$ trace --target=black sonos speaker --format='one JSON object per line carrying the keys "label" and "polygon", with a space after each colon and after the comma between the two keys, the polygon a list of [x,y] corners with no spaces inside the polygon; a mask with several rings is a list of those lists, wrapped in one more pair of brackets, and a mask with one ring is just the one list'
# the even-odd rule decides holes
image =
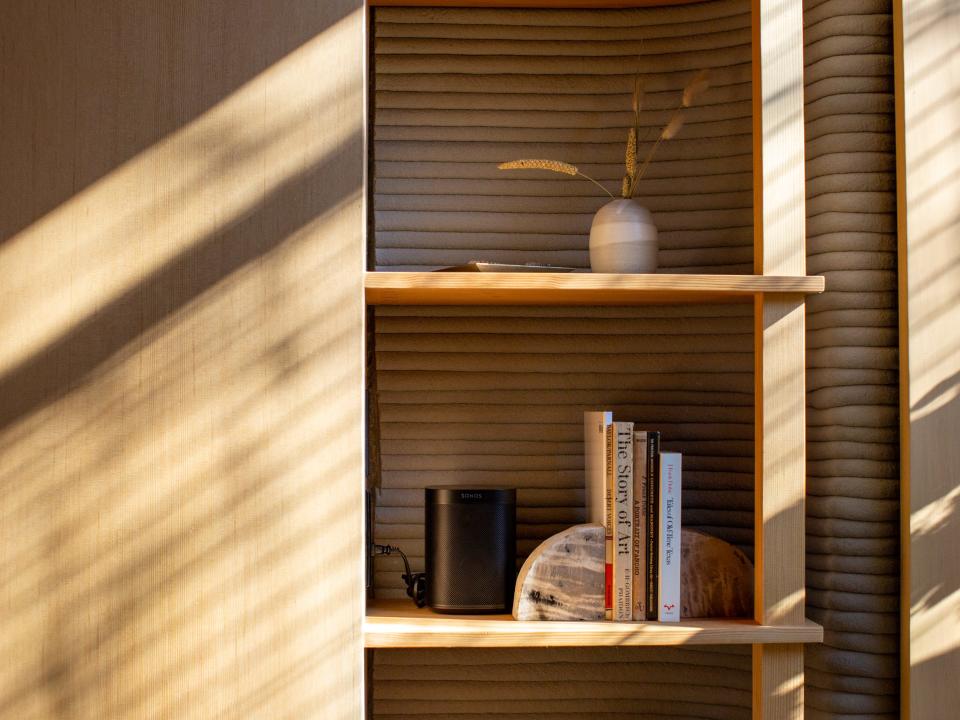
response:
{"label": "black sonos speaker", "polygon": [[425,504],[427,603],[436,612],[457,613],[491,613],[511,611],[516,573],[515,527],[516,523],[516,491],[512,489],[461,487],[426,487]]}

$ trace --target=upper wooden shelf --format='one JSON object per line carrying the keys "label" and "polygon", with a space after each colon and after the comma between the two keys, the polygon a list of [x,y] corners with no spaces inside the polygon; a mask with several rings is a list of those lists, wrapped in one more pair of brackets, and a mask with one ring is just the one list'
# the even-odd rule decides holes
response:
{"label": "upper wooden shelf", "polygon": [[373,7],[379,6],[392,7],[462,7],[485,8],[543,8],[554,9],[577,8],[621,8],[692,4],[703,0],[367,0],[367,5]]}
{"label": "upper wooden shelf", "polygon": [[365,276],[366,302],[371,305],[631,305],[657,303],[707,302],[747,302],[759,293],[780,293],[807,294],[823,292],[826,283],[822,276],[704,275],[682,274],[514,273],[392,272],[367,272]]}
{"label": "upper wooden shelf", "polygon": [[670,623],[646,622],[642,623],[515,621],[508,615],[439,615],[427,609],[417,609],[408,601],[380,601],[369,604],[364,624],[364,641],[367,648],[494,647],[650,646],[687,645],[793,643],[823,642],[823,628],[809,620],[798,626],[761,626],[749,619],[704,619]]}

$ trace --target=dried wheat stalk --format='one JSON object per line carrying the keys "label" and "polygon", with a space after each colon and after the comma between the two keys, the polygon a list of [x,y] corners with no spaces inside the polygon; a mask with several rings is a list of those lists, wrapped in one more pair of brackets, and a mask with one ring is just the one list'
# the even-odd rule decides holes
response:
{"label": "dried wheat stalk", "polygon": [[569,175],[576,176],[579,172],[577,167],[571,164],[561,161],[542,159],[522,159],[501,163],[497,168],[502,170],[515,169],[541,169]]}
{"label": "dried wheat stalk", "polygon": [[702,70],[687,83],[684,88],[679,105],[653,145],[648,152],[646,158],[635,176],[632,184],[630,198],[636,191],[637,186],[644,175],[654,155],[662,142],[672,139],[678,134],[684,123],[684,115],[683,110],[691,105],[696,97],[709,87],[709,78],[706,70]]}
{"label": "dried wheat stalk", "polygon": [[682,100],[682,107],[690,107],[695,98],[709,87],[709,78],[707,70],[701,70],[685,87]]}
{"label": "dried wheat stalk", "polygon": [[545,170],[575,176],[579,176],[590,181],[602,189],[611,198],[615,197],[603,185],[591,177],[583,173],[574,165],[561,161],[545,159],[521,159],[502,163],[498,165],[498,169],[506,170],[513,169],[524,169]]}
{"label": "dried wheat stalk", "polygon": [[[697,96],[709,87],[709,78],[706,70],[702,70],[688,82],[683,91],[680,103],[648,152],[641,166],[637,167],[638,138],[640,126],[640,113],[644,89],[639,69],[635,77],[631,105],[634,115],[634,122],[628,133],[625,154],[625,164],[626,174],[623,178],[621,186],[621,194],[623,198],[632,198],[654,155],[662,142],[672,139],[678,134],[684,123],[683,110],[691,105]],[[519,159],[502,163],[497,168],[504,170],[522,169],[545,170],[568,175],[583,177],[596,185],[612,198],[612,193],[598,181],[581,172],[575,165],[562,161],[546,159]]]}

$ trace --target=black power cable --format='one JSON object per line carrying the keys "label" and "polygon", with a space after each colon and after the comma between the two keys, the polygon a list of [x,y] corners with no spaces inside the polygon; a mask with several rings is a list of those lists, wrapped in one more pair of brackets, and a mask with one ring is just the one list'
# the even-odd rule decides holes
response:
{"label": "black power cable", "polygon": [[404,552],[398,547],[386,545],[374,544],[374,555],[381,555],[388,556],[394,553],[398,553],[404,562],[405,572],[401,577],[406,585],[406,593],[413,600],[417,607],[424,607],[426,603],[425,597],[426,587],[426,573],[412,573],[408,559]]}

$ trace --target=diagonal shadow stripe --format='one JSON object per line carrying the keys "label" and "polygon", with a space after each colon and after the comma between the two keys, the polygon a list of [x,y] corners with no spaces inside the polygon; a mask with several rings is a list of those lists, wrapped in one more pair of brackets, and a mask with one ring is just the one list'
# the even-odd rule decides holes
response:
{"label": "diagonal shadow stripe", "polygon": [[[0,378],[0,431],[27,414],[63,398],[128,344],[219,282],[278,247],[295,232],[317,217],[359,193],[361,187],[331,182],[331,178],[357,175],[352,171],[363,163],[361,130],[357,130],[333,152],[307,169],[278,186],[244,217],[238,218],[221,230],[203,238],[159,268],[143,281],[114,299],[60,338],[24,361]],[[360,238],[358,223],[357,243]]]}
{"label": "diagonal shadow stripe", "polygon": [[[0,25],[0,86],[0,126],[0,240],[1,244],[125,162],[191,122],[258,75],[359,8],[359,0],[273,0],[269,2],[242,0],[212,0],[178,3],[175,11],[153,0],[127,0],[109,3],[64,3],[57,0],[4,0]],[[146,93],[144,88],[160,88],[160,92]]]}

